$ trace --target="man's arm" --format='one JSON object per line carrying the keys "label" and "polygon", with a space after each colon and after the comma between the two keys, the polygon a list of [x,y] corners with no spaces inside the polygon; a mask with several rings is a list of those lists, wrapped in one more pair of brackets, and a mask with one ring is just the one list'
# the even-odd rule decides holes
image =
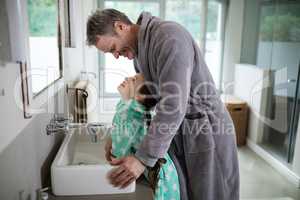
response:
{"label": "man's arm", "polygon": [[191,75],[193,68],[194,52],[191,40],[184,37],[179,37],[177,38],[167,38],[159,47],[157,67],[159,79],[159,83],[158,87],[160,96],[161,98],[156,107],[156,114],[153,119],[149,128],[149,130],[135,156],[146,165],[152,167],[156,162],[158,158],[164,157],[168,150],[170,144],[184,118],[188,102],[190,91],[191,79]]}

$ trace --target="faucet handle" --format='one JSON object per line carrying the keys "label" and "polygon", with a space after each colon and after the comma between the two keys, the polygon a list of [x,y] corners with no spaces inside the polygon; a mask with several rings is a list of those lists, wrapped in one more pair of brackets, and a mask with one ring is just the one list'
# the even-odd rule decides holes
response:
{"label": "faucet handle", "polygon": [[88,123],[87,126],[88,133],[92,134],[96,134],[100,129],[104,127],[104,124],[96,122],[90,122],[92,123]]}
{"label": "faucet handle", "polygon": [[51,123],[47,125],[46,128],[46,133],[47,135],[51,135],[51,134],[56,132],[57,130],[56,126],[53,124]]}
{"label": "faucet handle", "polygon": [[73,122],[73,117],[70,113],[69,116],[67,116],[66,118],[64,114],[56,114],[58,113],[54,114],[53,119],[50,121],[53,123],[65,124]]}

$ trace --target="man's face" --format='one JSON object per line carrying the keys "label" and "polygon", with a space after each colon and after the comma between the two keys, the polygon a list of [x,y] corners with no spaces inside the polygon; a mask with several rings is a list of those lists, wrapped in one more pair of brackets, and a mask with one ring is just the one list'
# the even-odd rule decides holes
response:
{"label": "man's face", "polygon": [[104,52],[105,53],[111,53],[117,59],[121,56],[127,57],[127,58],[131,60],[132,59],[136,56],[137,47],[136,46],[136,37],[132,31],[131,30],[131,26],[123,23],[121,22],[116,22],[115,25],[115,30],[116,34],[109,34],[105,35],[97,36],[97,41],[96,45],[95,45],[97,49]]}

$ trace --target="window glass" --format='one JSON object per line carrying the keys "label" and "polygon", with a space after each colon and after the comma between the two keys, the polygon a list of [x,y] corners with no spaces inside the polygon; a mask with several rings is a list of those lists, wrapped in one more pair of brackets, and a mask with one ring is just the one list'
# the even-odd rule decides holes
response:
{"label": "window glass", "polygon": [[137,20],[142,11],[147,11],[151,13],[156,16],[159,16],[159,2],[145,2],[147,1],[142,2],[124,1],[105,1],[105,8],[113,8],[125,13],[130,19],[131,21],[135,23]]}
{"label": "window glass", "polygon": [[[217,86],[219,89],[220,75],[221,66],[222,40],[222,4],[215,1],[209,0],[207,4],[206,39],[205,46],[205,50],[204,54],[206,62]],[[178,22],[186,28],[191,34],[199,46],[200,46],[202,20],[201,22],[201,11],[203,10],[202,5],[203,7],[202,1],[196,0],[190,0],[186,1],[178,0],[166,0],[166,19]]]}
{"label": "window glass", "polygon": [[181,24],[182,25],[191,33],[193,37],[199,45],[200,43],[201,17],[200,15],[202,3],[198,0],[190,0],[186,1],[178,0],[166,0],[166,20],[176,21],[176,22]]}
{"label": "window glass", "polygon": [[224,33],[222,30],[222,4],[214,1],[208,1],[207,20],[206,34],[205,51],[205,60],[211,73],[217,88],[220,88],[221,62],[222,56],[222,34]]}

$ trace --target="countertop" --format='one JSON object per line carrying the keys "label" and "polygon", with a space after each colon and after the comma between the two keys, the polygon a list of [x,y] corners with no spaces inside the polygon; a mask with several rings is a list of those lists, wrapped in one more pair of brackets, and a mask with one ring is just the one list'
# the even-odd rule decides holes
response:
{"label": "countertop", "polygon": [[145,180],[141,179],[143,180],[138,180],[136,184],[136,190],[134,193],[124,194],[103,195],[96,195],[76,196],[56,196],[50,193],[49,196],[49,200],[142,200],[140,199],[147,200],[152,200],[152,191],[148,184],[147,184]]}

